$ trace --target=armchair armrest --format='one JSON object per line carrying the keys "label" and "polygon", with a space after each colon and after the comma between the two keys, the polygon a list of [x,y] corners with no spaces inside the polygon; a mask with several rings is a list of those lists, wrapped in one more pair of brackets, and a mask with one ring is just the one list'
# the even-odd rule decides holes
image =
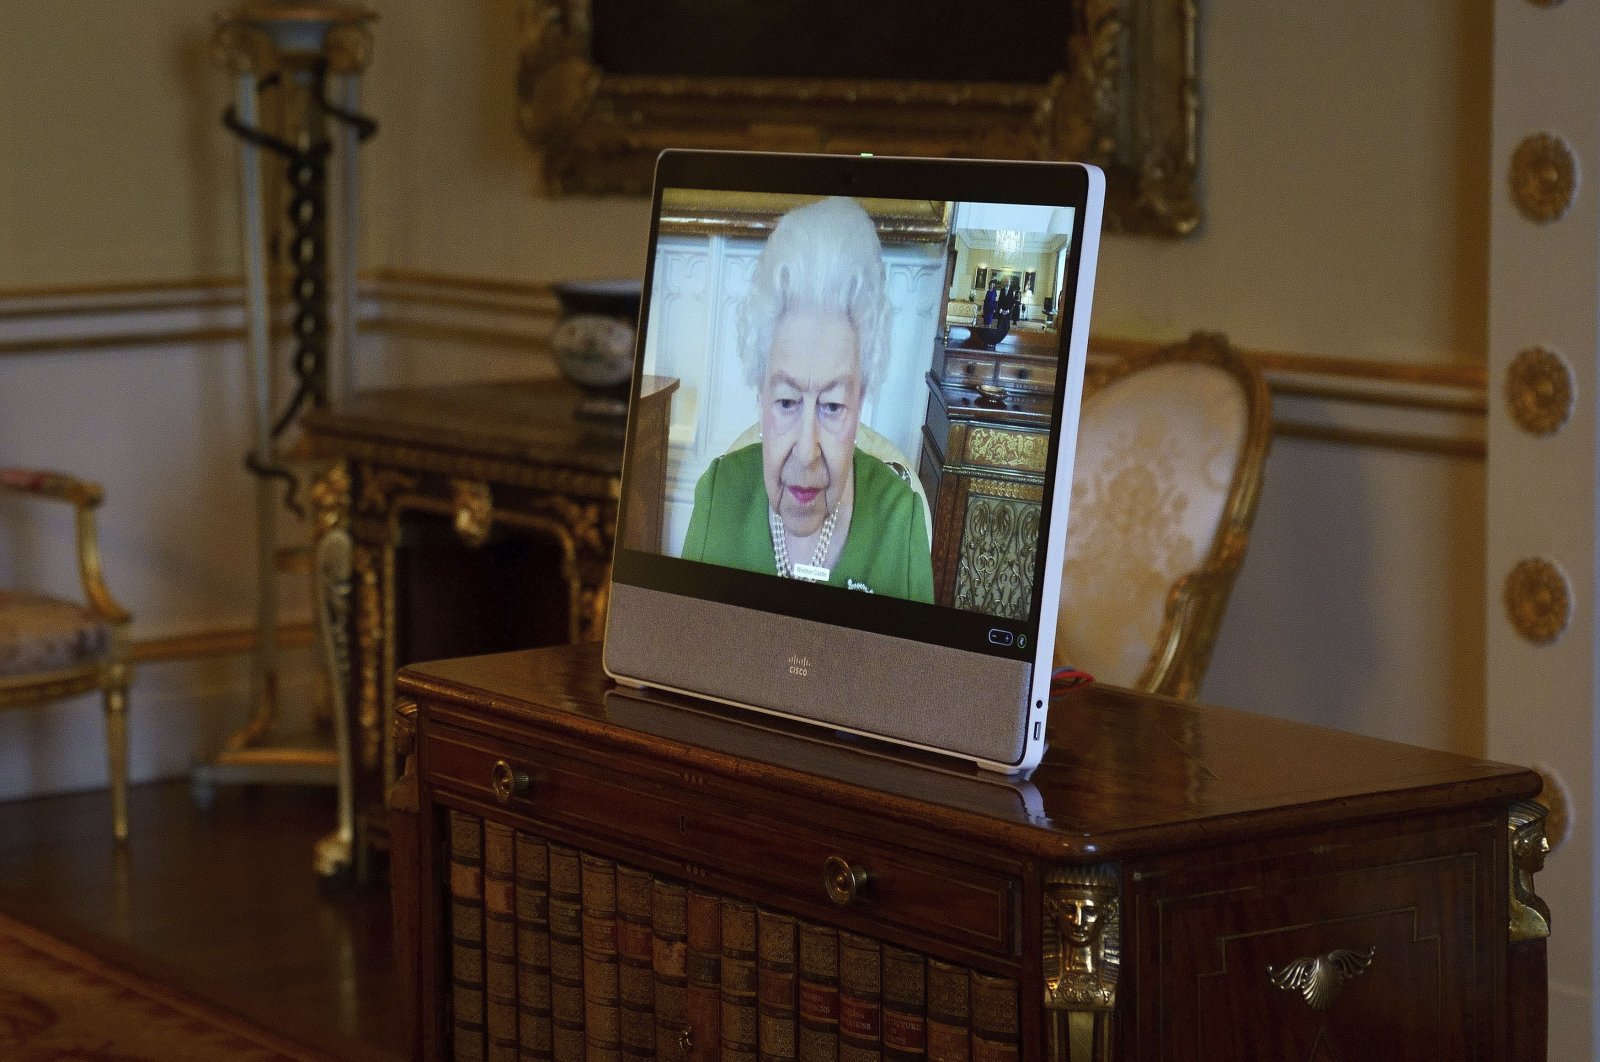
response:
{"label": "armchair armrest", "polygon": [[101,485],[62,473],[12,467],[0,467],[0,494],[18,494],[67,503],[74,507],[76,518],[76,547],[79,570],[86,601],[91,610],[111,624],[124,625],[130,620],[130,614],[116,602],[105,585],[94,512],[104,499]]}
{"label": "armchair armrest", "polygon": [[98,506],[102,500],[103,492],[100,485],[57,472],[11,467],[0,467],[0,492],[19,493],[60,500],[79,506]]}

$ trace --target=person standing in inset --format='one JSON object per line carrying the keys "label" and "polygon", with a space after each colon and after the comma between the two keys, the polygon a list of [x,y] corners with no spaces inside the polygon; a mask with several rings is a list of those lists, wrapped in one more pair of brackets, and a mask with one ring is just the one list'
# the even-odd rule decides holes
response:
{"label": "person standing in inset", "polygon": [[1014,287],[1007,286],[998,294],[997,303],[998,315],[1010,319],[1015,309],[1017,295]]}

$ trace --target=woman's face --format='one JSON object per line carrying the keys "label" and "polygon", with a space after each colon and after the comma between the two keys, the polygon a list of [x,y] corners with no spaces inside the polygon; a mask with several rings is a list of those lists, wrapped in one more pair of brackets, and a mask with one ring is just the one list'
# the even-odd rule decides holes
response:
{"label": "woman's face", "polygon": [[819,531],[827,515],[852,488],[853,454],[861,410],[863,385],[856,328],[842,316],[800,309],[788,313],[777,323],[764,379],[759,390],[764,482],[769,503],[791,535],[808,536]]}

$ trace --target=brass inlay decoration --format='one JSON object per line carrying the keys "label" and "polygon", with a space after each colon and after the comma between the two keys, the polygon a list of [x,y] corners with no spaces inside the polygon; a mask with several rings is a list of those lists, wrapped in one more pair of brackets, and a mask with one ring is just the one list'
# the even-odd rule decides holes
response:
{"label": "brass inlay decoration", "polygon": [[1506,577],[1503,590],[1503,604],[1508,618],[1515,630],[1528,641],[1542,645],[1551,643],[1566,629],[1570,620],[1572,603],[1569,581],[1557,564],[1543,558],[1527,558],[1517,563]]}
{"label": "brass inlay decoration", "polygon": [[[601,507],[593,502],[579,503],[562,496],[550,498],[550,507],[554,509],[574,542],[597,554],[609,555],[610,546],[607,540],[607,532],[602,528]],[[607,526],[614,526],[614,519]]]}
{"label": "brass inlay decoration", "polygon": [[1042,502],[1043,494],[1042,485],[999,480],[983,479],[974,483],[973,492],[987,496],[1031,502],[1038,504]]}
{"label": "brass inlay decoration", "polygon": [[1569,834],[1571,819],[1570,809],[1571,803],[1570,793],[1560,775],[1547,765],[1535,763],[1530,766],[1542,779],[1542,788],[1535,800],[1546,809],[1545,832],[1551,851],[1559,850],[1565,842]]}
{"label": "brass inlay decoration", "polygon": [[476,480],[452,479],[451,484],[453,496],[453,525],[457,535],[464,544],[474,548],[482,546],[488,539],[494,519],[494,512],[490,489],[486,483]]}
{"label": "brass inlay decoration", "polygon": [[1035,552],[1041,508],[1037,503],[973,496],[969,498],[959,548],[953,602],[954,607],[1015,619],[1027,618],[1031,604],[1035,570]]}
{"label": "brass inlay decoration", "polygon": [[971,463],[1000,468],[1008,468],[1036,472],[1043,472],[1048,454],[1049,436],[1041,433],[1008,431],[984,426],[975,426],[970,431],[967,444],[967,457]]}
{"label": "brass inlay decoration", "polygon": [[1574,378],[1570,365],[1560,354],[1539,345],[1519,351],[1508,368],[1505,385],[1506,397],[1512,418],[1522,428],[1533,435],[1546,436],[1555,433],[1568,421],[1574,406]]}
{"label": "brass inlay decoration", "polygon": [[1269,967],[1267,973],[1272,983],[1281,989],[1297,993],[1315,1011],[1326,1011],[1333,1006],[1347,983],[1367,970],[1375,955],[1375,946],[1363,954],[1347,949],[1336,949],[1324,955],[1298,958],[1277,969]]}
{"label": "brass inlay decoration", "polygon": [[1560,219],[1570,207],[1574,199],[1579,179],[1577,159],[1570,145],[1561,137],[1539,132],[1524,138],[1515,149],[1511,160],[1510,181],[1514,200],[1525,217],[1534,222],[1546,223]]}
{"label": "brass inlay decoration", "polygon": [[416,814],[421,806],[415,758],[418,707],[415,701],[407,699],[396,699],[393,711],[392,734],[394,751],[404,762],[402,773],[387,791],[387,806],[392,810]]}
{"label": "brass inlay decoration", "polygon": [[356,677],[357,691],[357,722],[362,739],[358,752],[363,768],[369,771],[377,769],[380,741],[374,739],[374,731],[380,724],[382,698],[381,671],[379,660],[379,643],[383,636],[383,621],[380,594],[377,550],[369,546],[358,545],[354,550],[353,565],[357,605],[357,638],[362,671]]}
{"label": "brass inlay decoration", "polygon": [[1509,939],[1515,942],[1549,938],[1551,913],[1547,903],[1535,893],[1533,876],[1543,868],[1550,846],[1546,833],[1547,809],[1537,801],[1514,801],[1508,811],[1508,828],[1510,832],[1510,864],[1511,894],[1510,898]]}
{"label": "brass inlay decoration", "polygon": [[1120,874],[1114,865],[1060,868],[1047,873],[1044,888],[1043,937],[1041,959],[1051,1044],[1048,1057],[1059,1062],[1112,1058],[1112,1040],[1120,964]]}
{"label": "brass inlay decoration", "polygon": [[363,463],[360,476],[361,488],[358,508],[363,512],[383,514],[388,510],[390,495],[405,489],[415,489],[419,484],[418,478],[394,468],[372,466]]}
{"label": "brass inlay decoration", "polygon": [[338,437],[337,450],[362,464],[361,512],[386,513],[390,494],[419,487],[418,478],[398,470],[403,468],[556,494],[577,495],[614,501],[621,496],[616,477],[561,467],[530,467],[523,463],[443,453],[425,448],[374,442],[354,437]]}
{"label": "brass inlay decoration", "polygon": [[329,878],[352,865],[354,842],[354,804],[349,732],[349,701],[351,668],[350,635],[353,541],[350,530],[351,479],[347,465],[338,461],[314,480],[310,491],[314,515],[314,624],[322,651],[338,761],[338,823],[335,830],[317,842],[315,856],[318,874]]}
{"label": "brass inlay decoration", "polygon": [[1042,82],[962,82],[612,74],[598,67],[593,55],[592,0],[520,0],[521,42],[517,86],[519,126],[541,158],[544,184],[556,193],[639,195],[648,192],[655,157],[667,147],[740,148],[828,153],[1062,159],[1096,162],[1108,171],[1105,225],[1114,230],[1178,236],[1193,231],[1201,215],[1196,201],[1198,90],[1195,38],[1196,11],[1192,0],[1082,0],[1073,31],[1060,47],[1061,69]]}

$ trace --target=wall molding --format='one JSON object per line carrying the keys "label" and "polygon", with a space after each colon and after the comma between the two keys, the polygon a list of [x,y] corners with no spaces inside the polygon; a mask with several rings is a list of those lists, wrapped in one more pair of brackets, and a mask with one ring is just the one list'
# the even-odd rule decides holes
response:
{"label": "wall molding", "polygon": [[[256,642],[256,628],[215,628],[174,635],[133,639],[129,647],[132,660],[135,664],[141,664],[247,654],[254,650]],[[315,645],[315,632],[310,622],[285,624],[278,628],[278,645],[280,649],[298,649]]]}
{"label": "wall molding", "polygon": [[[1279,437],[1483,459],[1489,394],[1486,365],[1462,361],[1412,363],[1372,357],[1330,356],[1241,349],[1241,354],[1261,369],[1273,393],[1275,434]],[[167,346],[204,346],[244,342],[243,284],[236,278],[192,279],[55,288],[0,290],[0,356],[33,356]],[[560,308],[549,285],[383,268],[362,276],[358,314],[362,334],[401,340],[446,342],[526,354],[548,354],[548,337]],[[1123,356],[1157,347],[1164,341],[1095,336],[1090,349],[1100,355]]]}

